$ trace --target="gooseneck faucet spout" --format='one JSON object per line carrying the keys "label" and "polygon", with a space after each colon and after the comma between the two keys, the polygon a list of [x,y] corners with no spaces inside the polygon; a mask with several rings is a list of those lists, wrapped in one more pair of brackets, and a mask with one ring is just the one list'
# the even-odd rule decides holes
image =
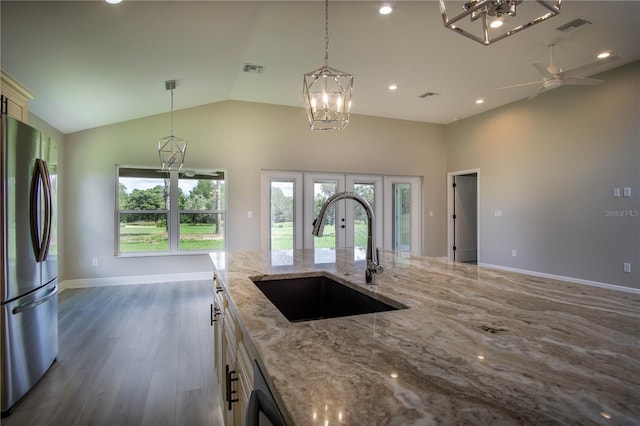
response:
{"label": "gooseneck faucet spout", "polygon": [[378,274],[383,272],[384,268],[379,262],[378,250],[375,246],[375,222],[373,209],[366,199],[352,192],[341,192],[335,194],[327,199],[320,211],[318,216],[313,223],[314,227],[312,233],[315,236],[322,236],[323,232],[326,213],[329,207],[335,202],[342,199],[351,199],[361,204],[366,211],[367,219],[367,228],[368,232],[366,258],[366,266],[365,279],[367,283],[371,283],[373,274]]}

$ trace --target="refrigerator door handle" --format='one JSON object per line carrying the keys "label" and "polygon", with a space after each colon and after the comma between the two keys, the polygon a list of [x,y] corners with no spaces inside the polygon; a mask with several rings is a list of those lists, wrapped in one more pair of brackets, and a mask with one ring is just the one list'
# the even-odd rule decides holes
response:
{"label": "refrigerator door handle", "polygon": [[17,314],[25,311],[30,310],[45,302],[52,297],[58,292],[58,287],[54,286],[45,296],[25,305],[21,305],[16,307],[12,309],[12,314]]}
{"label": "refrigerator door handle", "polygon": [[52,198],[52,191],[49,170],[46,162],[41,160],[42,174],[43,178],[42,182],[43,186],[45,203],[45,216],[44,233],[42,245],[43,254],[42,255],[42,260],[46,262],[50,246],[52,226],[52,207],[53,203]]}
{"label": "refrigerator door handle", "polygon": [[[51,211],[51,204],[49,200],[51,197],[50,184],[48,178],[48,170],[45,162],[40,159],[36,159],[35,161],[30,190],[30,218],[31,236],[34,253],[37,262],[41,262],[45,260],[48,253],[48,245],[51,225],[50,221]],[[39,233],[38,213],[39,195],[39,188],[42,187],[45,201],[44,206],[44,225],[42,234]]]}

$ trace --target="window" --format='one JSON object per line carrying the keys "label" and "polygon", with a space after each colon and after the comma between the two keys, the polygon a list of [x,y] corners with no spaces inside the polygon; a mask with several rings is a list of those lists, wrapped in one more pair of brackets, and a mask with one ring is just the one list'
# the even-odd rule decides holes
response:
{"label": "window", "polygon": [[225,217],[225,173],[221,171],[195,172],[160,172],[154,169],[117,167],[117,181],[118,193],[116,255],[139,254],[159,254],[195,252],[224,249],[225,245],[224,233]]}

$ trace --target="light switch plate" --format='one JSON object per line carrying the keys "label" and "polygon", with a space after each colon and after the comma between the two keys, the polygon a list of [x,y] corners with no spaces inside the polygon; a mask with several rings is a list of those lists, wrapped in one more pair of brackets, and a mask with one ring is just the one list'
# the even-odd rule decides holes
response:
{"label": "light switch plate", "polygon": [[620,197],[621,195],[621,191],[619,187],[614,187],[613,190],[613,197]]}
{"label": "light switch plate", "polygon": [[496,217],[501,217],[502,215],[502,210],[495,210],[494,215]]}
{"label": "light switch plate", "polygon": [[631,187],[624,187],[623,190],[623,196],[626,197],[631,197]]}
{"label": "light switch plate", "polygon": [[626,273],[630,273],[631,271],[631,264],[629,263],[624,263],[623,266],[623,271]]}

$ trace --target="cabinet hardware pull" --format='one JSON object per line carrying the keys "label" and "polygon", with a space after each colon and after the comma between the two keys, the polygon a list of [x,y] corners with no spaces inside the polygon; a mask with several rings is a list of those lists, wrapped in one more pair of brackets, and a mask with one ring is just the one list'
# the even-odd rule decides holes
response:
{"label": "cabinet hardware pull", "polygon": [[232,404],[240,400],[237,398],[233,398],[233,395],[237,392],[234,390],[232,390],[232,382],[238,381],[238,377],[234,378],[231,375],[236,374],[235,370],[230,370],[228,363],[226,366],[226,400],[228,404],[228,411],[232,410]]}
{"label": "cabinet hardware pull", "polygon": [[216,287],[215,292],[218,293],[222,292],[225,290],[221,287]]}
{"label": "cabinet hardware pull", "polygon": [[219,321],[215,318],[222,313],[220,309],[216,307],[215,308],[213,303],[209,306],[211,306],[211,326],[213,326],[213,323],[217,321]]}

